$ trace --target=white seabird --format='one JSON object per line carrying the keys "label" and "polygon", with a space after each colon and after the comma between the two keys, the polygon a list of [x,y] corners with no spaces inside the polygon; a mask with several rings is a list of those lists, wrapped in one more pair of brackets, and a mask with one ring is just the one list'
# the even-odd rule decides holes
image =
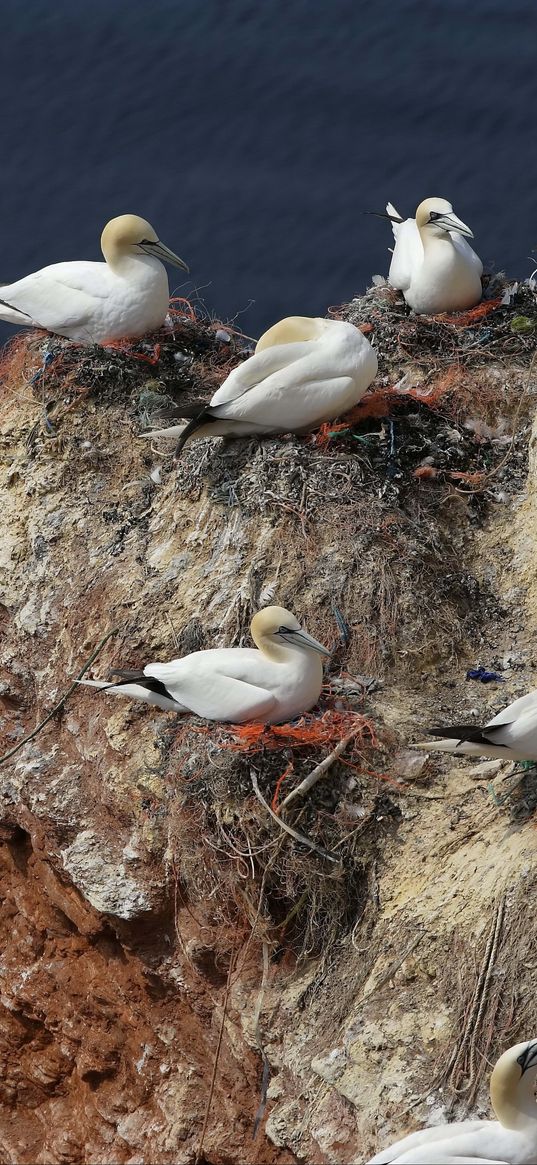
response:
{"label": "white seabird", "polygon": [[481,261],[466,241],[474,234],[454,213],[450,202],[440,198],[428,198],[418,206],[415,218],[403,220],[390,202],[386,207],[387,215],[392,221],[395,244],[388,279],[391,286],[402,291],[407,304],[418,314],[434,314],[468,309],[480,301],[482,294],[481,274],[483,269]]}
{"label": "white seabird", "polygon": [[149,222],[135,215],[126,214],[110,220],[102,232],[101,247],[105,262],[75,261],[52,264],[11,284],[0,285],[0,318],[10,323],[41,328],[82,343],[97,343],[144,335],[159,328],[164,321],[169,308],[169,284],[162,260],[188,272],[187,265],[161,242]]}
{"label": "white seabird", "polygon": [[492,1073],[490,1083],[490,1098],[497,1120],[467,1120],[424,1129],[402,1139],[370,1159],[367,1165],[534,1165],[537,1161],[537,1109],[534,1093],[537,1070],[537,1040],[516,1044],[499,1058]]}
{"label": "white seabird", "polygon": [[414,747],[430,750],[450,752],[457,755],[488,756],[514,761],[519,760],[537,761],[537,690],[533,690],[525,696],[521,697],[504,709],[483,727],[472,725],[459,725],[428,729],[429,734],[440,736],[441,740],[430,742],[422,741]]}
{"label": "white seabird", "polygon": [[116,684],[98,680],[81,680],[77,682],[115,694],[143,700],[167,711],[191,712],[206,719],[239,723],[257,719],[267,724],[285,722],[310,709],[319,699],[323,678],[321,655],[330,656],[330,651],[305,631],[293,614],[277,605],[260,610],[251,621],[251,632],[256,648],[219,648],[196,652],[167,663],[150,663],[138,672],[114,671],[122,678]]}
{"label": "white seabird", "polygon": [[306,432],[345,413],[358,403],[377,373],[378,363],[375,352],[361,331],[347,321],[295,316],[281,320],[262,335],[252,356],[232,371],[208,404],[196,403],[184,415],[194,417],[188,424],[142,434],[147,437],[160,436],[179,437],[176,456],[192,437]]}

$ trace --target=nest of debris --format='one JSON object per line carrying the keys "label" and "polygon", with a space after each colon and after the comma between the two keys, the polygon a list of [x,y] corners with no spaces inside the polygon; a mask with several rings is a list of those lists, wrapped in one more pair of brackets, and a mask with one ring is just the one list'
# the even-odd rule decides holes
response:
{"label": "nest of debris", "polygon": [[[364,400],[343,424],[325,426],[315,442],[326,448],[333,439],[368,437],[367,421],[410,411],[425,416],[428,410],[465,427],[474,414],[483,426],[470,427],[480,441],[494,438],[493,425],[512,416],[515,403],[510,382],[514,369],[529,368],[535,353],[537,330],[537,298],[534,281],[510,285],[500,277],[491,278],[483,302],[463,314],[431,317],[412,315],[400,295],[385,285],[376,286],[347,304],[329,309],[328,316],[349,320],[368,334],[379,356],[379,376]],[[0,377],[9,390],[29,388],[44,407],[43,436],[51,436],[56,422],[87,396],[97,396],[101,405],[129,402],[133,421],[143,426],[159,424],[162,418],[181,418],[181,404],[209,398],[234,366],[253,352],[255,341],[230,325],[201,317],[187,299],[173,299],[166,324],[157,333],[135,341],[119,341],[105,346],[79,344],[41,331],[20,332],[4,347],[0,363]],[[396,395],[392,390],[402,371],[413,381]],[[478,374],[488,369],[495,372],[488,380]],[[500,383],[502,366],[508,383]]]}
{"label": "nest of debris", "polygon": [[485,277],[484,299],[477,306],[462,313],[433,316],[415,315],[408,308],[402,296],[383,282],[346,304],[328,310],[329,317],[347,319],[368,334],[372,333],[378,354],[380,375],[390,375],[403,363],[421,371],[424,384],[429,384],[448,369],[467,370],[474,376],[479,368],[518,364],[528,366],[534,354],[537,335],[537,298],[535,281],[529,280],[520,284],[510,283],[501,275]]}
{"label": "nest of debris", "polygon": [[[256,936],[269,943],[274,951],[293,948],[299,959],[327,951],[353,929],[361,919],[368,899],[368,877],[378,835],[400,816],[395,792],[402,787],[382,770],[386,762],[386,746],[378,740],[372,720],[357,712],[337,709],[326,704],[292,724],[272,726],[187,724],[178,728],[165,764],[170,782],[169,839],[177,881],[192,911],[198,902],[211,903],[216,939],[232,930],[247,936],[255,926]],[[330,758],[313,785],[293,798],[290,794],[320,763]]]}
{"label": "nest of debris", "polygon": [[157,333],[138,340],[123,340],[103,346],[76,343],[58,336],[37,331],[18,332],[5,346],[0,357],[0,378],[9,391],[20,392],[23,387],[31,391],[44,410],[38,423],[44,439],[57,435],[67,414],[82,406],[87,397],[97,398],[101,407],[129,404],[133,421],[141,428],[162,409],[163,415],[175,409],[180,401],[189,402],[202,396],[210,397],[232,368],[253,351],[253,342],[229,325],[225,326],[218,321],[201,318],[187,300],[174,299],[166,323]]}

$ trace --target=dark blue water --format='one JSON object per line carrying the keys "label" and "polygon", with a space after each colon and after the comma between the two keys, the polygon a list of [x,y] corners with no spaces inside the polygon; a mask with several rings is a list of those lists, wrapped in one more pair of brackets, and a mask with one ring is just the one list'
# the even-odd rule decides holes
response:
{"label": "dark blue water", "polygon": [[138,212],[152,221],[163,240],[190,263],[192,278],[179,293],[198,291],[209,310],[237,320],[252,335],[286,313],[317,314],[364,288],[373,273],[388,270],[389,224],[362,216],[365,209],[382,209],[388,197],[406,214],[427,194],[449,197],[458,213],[473,228],[483,261],[523,278],[532,268],[528,257],[537,243],[535,0],[376,0],[134,0],[2,0],[0,52],[0,278],[5,282],[58,259],[99,257],[98,237],[105,222],[117,213]]}

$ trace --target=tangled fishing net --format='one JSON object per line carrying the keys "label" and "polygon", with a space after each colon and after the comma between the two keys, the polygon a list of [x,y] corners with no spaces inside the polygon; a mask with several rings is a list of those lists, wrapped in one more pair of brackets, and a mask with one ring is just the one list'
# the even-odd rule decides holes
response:
{"label": "tangled fishing net", "polygon": [[[399,816],[399,807],[389,799],[389,787],[402,788],[384,772],[385,750],[370,719],[355,711],[324,708],[289,724],[268,726],[260,724],[224,725],[187,724],[179,729],[168,760],[177,780],[172,797],[171,812],[174,867],[192,902],[213,901],[215,929],[248,927],[248,921],[258,917],[258,933],[275,948],[284,940],[302,957],[325,949],[328,941],[341,941],[366,907],[370,850],[382,821]],[[312,787],[287,810],[279,794],[297,785],[351,733],[347,748]],[[289,824],[298,836],[286,832],[285,824]]]}

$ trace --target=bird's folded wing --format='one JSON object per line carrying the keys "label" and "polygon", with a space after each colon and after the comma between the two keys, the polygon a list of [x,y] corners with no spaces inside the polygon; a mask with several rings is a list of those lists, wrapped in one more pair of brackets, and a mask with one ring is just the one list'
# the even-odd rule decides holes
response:
{"label": "bird's folded wing", "polygon": [[417,225],[414,219],[408,219],[399,224],[394,224],[394,233],[397,238],[389,273],[389,281],[391,285],[401,290],[406,290],[410,285],[413,275],[423,260],[423,247]]}
{"label": "bird's folded wing", "polygon": [[475,1136],[467,1139],[468,1147],[466,1153],[463,1142],[466,1138],[455,1135],[451,1138],[446,1130],[445,1138],[424,1143],[408,1149],[399,1155],[387,1158],[391,1165],[510,1165],[504,1157],[489,1156],[488,1153],[492,1147],[490,1142],[484,1146],[484,1152],[488,1155],[482,1155],[480,1149],[476,1151]]}
{"label": "bird's folded wing", "polygon": [[270,376],[312,352],[312,344],[309,340],[292,343],[275,345],[256,354],[234,369],[213,396],[210,402],[211,407],[235,400]]}
{"label": "bird's folded wing", "polygon": [[0,296],[8,305],[21,312],[43,327],[51,330],[82,326],[93,318],[96,306],[100,308],[107,294],[106,288],[101,278],[92,271],[87,274],[82,270],[78,272],[55,273],[49,268],[0,289]]}
{"label": "bird's folded wing", "polygon": [[[306,384],[298,382],[291,388],[283,373],[276,373],[265,382],[255,386],[235,402],[209,410],[213,416],[254,422],[259,431],[276,432],[305,431],[315,427],[326,419],[335,417],[343,412],[342,402],[346,399],[353,382],[349,376],[334,377],[321,381],[310,380]],[[356,393],[355,404],[361,394]],[[347,402],[345,412],[350,407]]]}
{"label": "bird's folded wing", "polygon": [[[479,1165],[508,1165],[508,1163],[490,1156],[491,1148],[494,1152],[493,1139],[493,1130],[489,1133],[485,1122],[478,1120],[468,1120],[461,1122],[457,1122],[452,1126],[431,1126],[404,1137],[370,1159],[367,1165],[429,1165]],[[479,1155],[483,1145],[483,1155]]]}
{"label": "bird's folded wing", "polygon": [[60,332],[73,327],[83,327],[87,324],[91,325],[95,301],[84,293],[74,290],[54,286],[54,289],[34,289],[30,296],[25,295],[21,296],[13,295],[3,301],[6,307],[12,309],[43,329]]}
{"label": "bird's folded wing", "polygon": [[182,668],[173,676],[171,665],[161,664],[151,664],[145,670],[146,676],[151,675],[164,683],[170,695],[197,715],[208,718],[231,722],[261,719],[270,714],[276,703],[274,695],[266,689],[239,679],[213,671],[210,675],[194,666],[189,670]]}
{"label": "bird's folded wing", "polygon": [[472,264],[481,277],[483,270],[483,264],[479,257],[473,250],[465,238],[456,232],[450,232],[450,236],[454,245],[456,250],[464,257],[467,262]]}

